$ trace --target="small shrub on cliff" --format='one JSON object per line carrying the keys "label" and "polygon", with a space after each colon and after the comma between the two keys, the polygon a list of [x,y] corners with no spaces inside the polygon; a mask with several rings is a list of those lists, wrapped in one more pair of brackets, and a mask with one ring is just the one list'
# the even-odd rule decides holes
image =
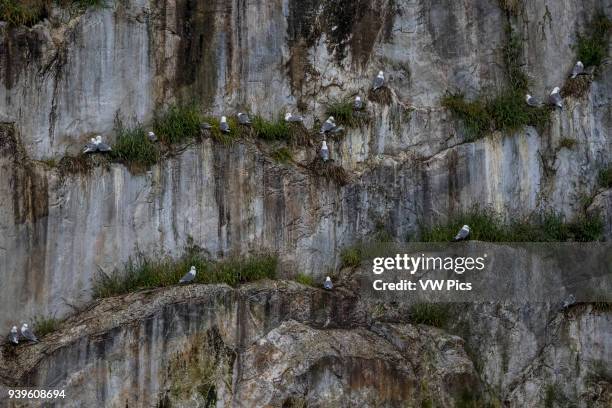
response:
{"label": "small shrub on cliff", "polygon": [[536,214],[526,219],[516,220],[506,224],[500,215],[489,209],[473,208],[445,224],[441,224],[428,227],[422,227],[420,241],[425,242],[448,242],[453,238],[462,225],[466,224],[470,226],[471,232],[470,239],[488,242],[555,242],[574,241],[585,242],[596,241],[600,239],[603,231],[603,222],[599,216],[580,216],[571,221],[567,222],[558,214],[551,212]]}
{"label": "small shrub on cliff", "polygon": [[609,35],[612,30],[612,21],[606,17],[603,13],[599,13],[595,18],[591,24],[590,29],[588,34],[584,36],[579,36],[577,46],[578,50],[577,54],[578,60],[582,61],[585,67],[592,66],[599,66],[603,61],[607,53]]}
{"label": "small shrub on cliff", "polygon": [[286,147],[282,147],[275,150],[271,153],[271,156],[276,162],[281,163],[288,163],[292,161],[293,157],[291,151]]}
{"label": "small shrub on cliff", "polygon": [[568,78],[564,84],[561,90],[561,97],[574,97],[578,98],[586,94],[590,88],[591,82],[591,77],[583,75],[575,78]]}
{"label": "small shrub on cliff", "polygon": [[418,303],[411,306],[409,310],[410,321],[415,324],[423,324],[441,328],[445,327],[449,317],[449,309],[447,305],[434,303]]}
{"label": "small shrub on cliff", "polygon": [[40,316],[34,318],[32,326],[34,333],[40,338],[52,332],[56,331],[59,327],[61,320],[54,317],[46,317]]}
{"label": "small shrub on cliff", "polygon": [[41,21],[49,15],[49,11],[54,3],[62,7],[68,7],[73,6],[81,9],[85,9],[89,7],[102,7],[106,5],[105,0],[0,0],[0,21],[4,21],[11,25],[15,26],[24,25],[28,26],[33,25]]}
{"label": "small shrub on cliff", "polygon": [[132,169],[141,170],[150,166],[158,162],[161,156],[158,146],[149,140],[143,128],[139,126],[132,129],[119,129],[117,139],[115,143],[112,147],[111,155],[114,159],[124,163]]}
{"label": "small shrub on cliff", "polygon": [[608,165],[608,167],[603,169],[599,171],[598,179],[599,183],[602,188],[612,188],[612,165]]}
{"label": "small shrub on cliff", "polygon": [[252,281],[276,278],[277,258],[271,255],[257,255],[245,258],[223,260],[217,262],[208,260],[195,253],[189,253],[180,259],[174,260],[169,258],[158,260],[153,260],[142,258],[136,261],[130,260],[125,266],[124,271],[115,271],[109,275],[102,274],[94,283],[93,288],[94,297],[103,298],[133,292],[139,290],[176,285],[181,277],[188,271],[192,265],[196,267],[197,273],[195,282],[208,284],[223,283],[233,286]]}
{"label": "small shrub on cliff", "polygon": [[355,112],[353,106],[354,102],[350,100],[336,100],[338,101],[333,101],[326,105],[326,116],[333,116],[337,124],[349,127],[356,127],[368,123],[369,117],[365,111]]}

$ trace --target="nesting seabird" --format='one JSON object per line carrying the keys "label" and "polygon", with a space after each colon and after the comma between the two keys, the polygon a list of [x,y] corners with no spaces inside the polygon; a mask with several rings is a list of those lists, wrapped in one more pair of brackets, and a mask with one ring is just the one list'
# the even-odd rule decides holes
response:
{"label": "nesting seabird", "polygon": [[96,142],[97,148],[99,152],[108,152],[112,150],[110,146],[102,141],[102,137],[99,135],[97,136],[96,137]]}
{"label": "nesting seabird", "polygon": [[227,120],[225,116],[222,116],[221,119],[220,123],[219,128],[222,133],[230,133],[230,128],[227,122]]}
{"label": "nesting seabird", "polygon": [[196,270],[195,266],[191,266],[191,267],[190,271],[183,276],[180,280],[179,283],[182,284],[192,282],[195,278],[196,274]]}
{"label": "nesting seabird", "polygon": [[321,145],[320,155],[323,161],[325,162],[329,160],[329,151],[325,140],[323,141],[322,142],[322,147]]}
{"label": "nesting seabird", "polygon": [[356,96],[354,101],[353,108],[354,110],[359,111],[363,109],[363,103],[360,97],[361,96]]}
{"label": "nesting seabird", "polygon": [[28,326],[25,322],[22,326],[21,329],[21,336],[29,340],[34,342],[38,342],[37,338],[33,332]]}
{"label": "nesting seabird", "polygon": [[571,77],[572,79],[578,77],[576,76],[580,75],[584,73],[584,66],[582,62],[578,60],[572,70]]}
{"label": "nesting seabird", "polygon": [[303,122],[303,117],[299,115],[293,115],[293,114],[289,112],[285,114],[285,121],[288,122]]}
{"label": "nesting seabird", "polygon": [[379,72],[376,78],[374,79],[372,89],[375,91],[383,86],[384,84],[385,78],[384,80],[384,75],[383,71],[379,71]]}
{"label": "nesting seabird", "polygon": [[540,104],[538,100],[534,97],[529,94],[527,94],[525,98],[525,100],[528,106],[533,107],[538,107]]}
{"label": "nesting seabird", "polygon": [[470,229],[468,225],[464,225],[453,239],[452,241],[455,242],[465,240],[467,239],[470,233]]}
{"label": "nesting seabird", "polygon": [[18,330],[16,326],[13,326],[10,332],[8,337],[10,342],[14,344],[18,344]]}
{"label": "nesting seabird", "polygon": [[158,141],[157,137],[154,132],[150,131],[149,131],[147,135],[148,140],[154,143]]}
{"label": "nesting seabird", "polygon": [[87,143],[83,151],[84,154],[95,153],[98,149],[98,147],[96,143],[96,139],[91,137],[90,142]]}
{"label": "nesting seabird", "polygon": [[573,294],[570,294],[562,303],[562,309],[564,309],[564,310],[568,308],[576,303],[576,300]]}
{"label": "nesting seabird", "polygon": [[320,133],[327,133],[331,131],[335,128],[336,128],[335,120],[334,120],[333,116],[330,116],[323,124],[321,128]]}
{"label": "nesting seabird", "polygon": [[243,125],[251,125],[251,121],[248,115],[248,114],[240,112],[237,116],[240,124]]}
{"label": "nesting seabird", "polygon": [[563,107],[563,103],[562,98],[560,94],[560,89],[559,87],[555,87],[549,96],[549,104],[558,107],[562,109]]}
{"label": "nesting seabird", "polygon": [[324,283],[324,288],[327,290],[329,290],[333,289],[333,284],[330,277],[328,276],[327,276]]}

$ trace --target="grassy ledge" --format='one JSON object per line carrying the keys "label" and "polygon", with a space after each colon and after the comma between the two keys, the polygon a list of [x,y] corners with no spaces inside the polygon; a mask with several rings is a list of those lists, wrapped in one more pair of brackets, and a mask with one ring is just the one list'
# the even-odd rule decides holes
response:
{"label": "grassy ledge", "polygon": [[598,177],[598,181],[601,188],[607,189],[612,188],[612,163],[605,168],[599,171]]}
{"label": "grassy ledge", "polygon": [[308,286],[315,286],[315,282],[313,277],[302,273],[297,273],[299,274],[295,277],[295,281],[301,284]]}
{"label": "grassy ledge", "polygon": [[409,313],[410,321],[414,324],[423,324],[440,328],[444,328],[448,321],[450,314],[450,309],[448,305],[436,303],[418,303],[410,306]]}
{"label": "grassy ledge", "polygon": [[48,317],[40,316],[34,318],[32,326],[33,331],[38,338],[42,337],[57,330],[62,322],[63,321],[54,317]]}
{"label": "grassy ledge", "polygon": [[212,261],[194,253],[189,253],[180,259],[174,260],[169,258],[158,260],[153,260],[142,258],[136,261],[130,260],[122,271],[115,271],[109,275],[102,274],[93,284],[93,293],[95,298],[104,298],[134,292],[140,290],[177,285],[181,277],[188,272],[192,265],[196,267],[197,272],[195,283],[213,284],[218,283],[224,283],[234,287],[243,283],[264,279],[272,279],[276,278],[277,260],[276,256],[264,254],[251,256],[246,258]]}
{"label": "grassy ledge", "polygon": [[420,233],[420,242],[448,242],[453,238],[462,225],[467,224],[471,229],[471,239],[489,242],[564,242],[569,241],[588,242],[601,240],[603,230],[603,222],[600,217],[583,215],[569,222],[565,221],[560,215],[553,213],[546,213],[535,215],[526,219],[505,223],[500,215],[491,210],[475,208],[458,216],[446,224],[441,224],[430,227],[422,227]]}
{"label": "grassy ledge", "polygon": [[370,122],[370,118],[364,110],[357,112],[354,109],[354,102],[351,100],[337,100],[326,104],[326,116],[333,116],[337,124],[352,128],[358,127],[362,125],[366,125]]}
{"label": "grassy ledge", "polygon": [[117,138],[110,156],[116,161],[123,163],[133,171],[141,170],[157,163],[161,157],[161,153],[158,146],[147,138],[146,132],[142,126],[137,126],[136,128],[128,129],[121,128],[117,132]]}
{"label": "grassy ledge", "polygon": [[64,8],[74,7],[80,10],[84,10],[90,7],[103,7],[107,4],[105,0],[0,0],[0,21],[4,21],[13,26],[25,25],[30,26],[35,24],[43,20],[48,16],[53,5],[57,5]]}

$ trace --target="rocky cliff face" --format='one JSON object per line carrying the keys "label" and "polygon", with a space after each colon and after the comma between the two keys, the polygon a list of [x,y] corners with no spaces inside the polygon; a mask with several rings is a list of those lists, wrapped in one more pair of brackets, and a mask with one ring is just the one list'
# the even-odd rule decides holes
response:
{"label": "rocky cliff face", "polygon": [[[337,262],[338,251],[382,225],[398,240],[414,233],[420,223],[439,222],[474,205],[489,206],[506,216],[524,216],[538,210],[554,209],[571,218],[585,211],[602,213],[607,239],[612,237],[612,193],[597,186],[597,172],[611,161],[612,153],[612,67],[607,60],[596,72],[585,95],[565,98],[565,108],[553,113],[550,125],[541,132],[530,126],[508,135],[497,132],[470,143],[463,128],[439,102],[446,92],[461,92],[470,98],[490,94],[507,85],[502,48],[509,41],[508,26],[519,36],[522,45],[521,66],[531,79],[530,92],[543,100],[554,86],[562,86],[575,61],[574,46],[598,11],[612,17],[611,0],[516,1],[330,0],[215,1],[167,0],[128,0],[78,14],[55,8],[48,20],[27,28],[0,23],[0,274],[0,327],[37,315],[63,316],[90,301],[92,280],[99,271],[110,272],[134,256],[179,256],[187,244],[199,245],[214,258],[262,249],[279,252],[284,267],[321,277]],[[401,372],[415,404],[426,399],[416,379],[414,360],[396,338],[413,338],[415,329],[446,345],[460,362],[457,375],[474,377],[460,343],[446,334],[405,325],[387,325],[348,333],[325,331],[303,318],[275,324],[238,347],[226,334],[212,333],[194,316],[198,329],[181,331],[175,344],[165,344],[161,333],[148,340],[148,356],[187,350],[201,355],[198,344],[222,342],[217,354],[225,383],[214,383],[220,401],[231,399],[228,383],[250,384],[259,374],[280,379],[278,390],[233,391],[237,396],[275,405],[296,397],[318,405],[313,388],[323,393],[339,387],[351,402],[368,404],[369,390],[379,390],[393,406],[397,394],[391,385],[385,391],[369,371],[389,380]],[[179,147],[175,155],[137,175],[122,165],[101,163],[89,172],[72,174],[53,164],[67,154],[76,154],[91,135],[100,133],[112,141],[116,118],[127,124],[147,123],[169,104],[197,102],[202,111],[217,115],[246,110],[271,118],[286,110],[305,113],[307,126],[324,117],[325,103],[340,98],[365,95],[377,70],[384,69],[392,95],[390,104],[367,101],[371,123],[348,131],[343,139],[330,142],[332,158],[350,173],[347,185],[316,177],[301,165],[281,165],[270,159],[270,145],[246,139],[228,147],[210,140]],[[564,352],[563,364],[585,364],[573,347],[595,341],[609,326],[609,316],[587,311],[558,323],[570,333],[554,346],[536,342],[532,353],[522,354],[517,342],[507,353],[521,361],[512,369],[488,359],[485,364],[486,382],[500,388],[515,406],[541,401],[543,387],[561,382],[557,367],[542,374],[550,356]],[[282,367],[263,364],[273,355],[295,363],[294,338],[306,350],[313,335],[327,346],[301,367],[290,367],[301,380],[293,385],[272,372]],[[82,338],[68,353],[98,341],[112,356],[137,340],[136,328],[115,325],[110,340]],[[444,405],[458,395],[454,385],[444,382],[450,368],[434,360],[429,361],[436,369],[430,380],[433,399]],[[164,377],[153,380],[144,374],[138,379],[157,401],[161,389],[172,404],[178,403]],[[68,381],[74,388],[100,361],[88,350],[69,368],[89,367]],[[94,394],[110,400],[122,378],[109,376]],[[299,164],[309,163],[317,149],[301,147],[294,155]],[[147,404],[125,389],[114,403]],[[251,348],[238,370],[233,354],[224,349]],[[49,384],[56,374],[37,367],[36,383]],[[348,346],[354,343],[375,350],[369,361]],[[177,372],[188,355],[163,363]],[[351,378],[344,364],[360,367],[364,376]],[[228,311],[226,324],[228,332],[240,327]],[[564,394],[579,397],[587,388],[563,389]],[[482,354],[497,349],[496,339],[483,345]],[[561,147],[563,137],[578,141],[572,149]],[[526,371],[526,356],[536,359],[532,371]],[[610,362],[609,346],[597,357]],[[157,317],[146,324],[171,324]],[[53,368],[69,355],[45,364]],[[202,361],[198,371],[206,370],[211,361]],[[348,347],[333,351],[336,341]],[[501,374],[507,369],[516,370],[510,377]]]}

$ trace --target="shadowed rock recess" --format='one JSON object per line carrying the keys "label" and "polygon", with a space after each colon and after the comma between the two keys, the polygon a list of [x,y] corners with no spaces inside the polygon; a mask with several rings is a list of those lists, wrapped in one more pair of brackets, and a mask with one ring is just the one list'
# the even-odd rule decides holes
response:
{"label": "shadowed rock recess", "polygon": [[[605,37],[606,58],[580,80],[580,92],[564,92],[563,109],[551,110],[545,127],[526,126],[510,131],[491,130],[475,141],[467,125],[441,103],[448,94],[487,102],[511,86],[510,71],[526,74],[529,93],[544,101],[555,86],[565,89],[582,40],[598,17],[612,19],[612,0],[251,0],[107,0],[86,9],[87,2],[48,2],[43,14],[26,26],[0,21],[0,331],[44,315],[66,320],[38,344],[0,345],[0,406],[137,407],[251,406],[534,407],[608,407],[612,405],[612,324],[609,304],[578,304],[560,313],[556,305],[473,304],[454,308],[444,329],[414,323],[397,303],[377,303],[346,282],[331,293],[283,280],[252,283],[234,288],[222,285],[173,286],[94,301],[92,288],[98,277],[122,270],[130,259],[180,258],[191,247],[210,259],[236,258],[257,252],[278,254],[280,276],[310,275],[316,283],[340,268],[340,251],[382,230],[396,243],[417,236],[422,227],[445,223],[474,208],[489,209],[507,221],[553,211],[568,221],[590,216],[603,220],[602,240],[612,240],[612,189],[600,174],[612,165],[612,73],[610,36]],[[242,111],[274,121],[286,112],[303,115],[312,138],[297,144],[247,136],[228,142],[206,135],[164,148],[163,159],[139,172],[101,156],[80,158],[83,145],[97,133],[112,145],[118,136],[118,125],[147,128],[171,106],[188,106],[216,118]],[[367,120],[355,120],[343,134],[327,138],[331,158],[343,181],[311,171],[321,139],[317,132],[330,105],[358,95],[365,101]],[[21,387],[66,389],[64,401],[28,403],[4,400],[8,388]],[[383,91],[369,90],[379,69],[386,73]],[[518,47],[511,62],[506,57],[510,42]],[[284,162],[275,159],[282,147]]]}

